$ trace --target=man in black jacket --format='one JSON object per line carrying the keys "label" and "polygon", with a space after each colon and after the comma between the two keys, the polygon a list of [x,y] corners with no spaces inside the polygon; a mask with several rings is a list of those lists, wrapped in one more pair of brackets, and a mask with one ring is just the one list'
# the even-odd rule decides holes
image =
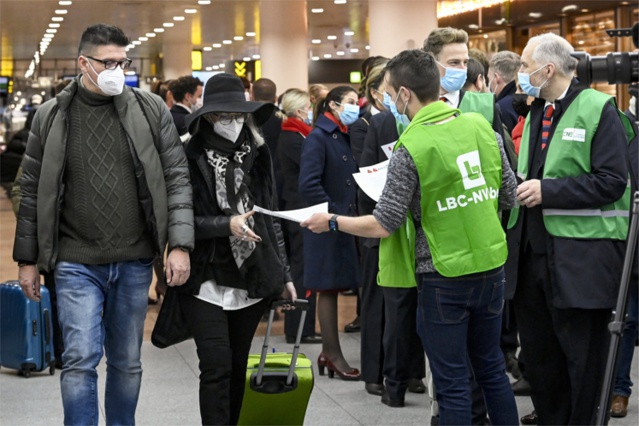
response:
{"label": "man in black jacket", "polygon": [[203,83],[199,78],[186,75],[171,81],[169,85],[169,89],[173,96],[174,102],[170,110],[172,116],[179,135],[182,142],[186,142],[190,137],[185,124],[185,117],[196,110],[202,105]]}
{"label": "man in black jacket", "polygon": [[520,147],[518,173],[523,182],[518,186],[517,195],[520,206],[511,212],[508,239],[512,257],[519,260],[518,268],[507,267],[507,286],[515,286],[514,303],[522,347],[526,356],[526,375],[532,387],[532,399],[540,424],[590,424],[594,423],[605,365],[609,336],[607,325],[616,300],[623,262],[630,198],[628,159],[628,138],[634,131],[626,132],[613,98],[593,90],[576,88],[573,76],[577,61],[571,56],[573,48],[566,40],[549,32],[530,39],[522,55],[519,82],[524,91],[537,99],[532,103]]}
{"label": "man in black jacket", "polygon": [[496,102],[501,111],[501,118],[509,133],[511,133],[518,120],[518,116],[513,107],[513,95],[516,91],[516,85],[515,80],[520,64],[520,56],[513,52],[507,51],[499,51],[491,58],[488,73],[490,91],[496,95]]}

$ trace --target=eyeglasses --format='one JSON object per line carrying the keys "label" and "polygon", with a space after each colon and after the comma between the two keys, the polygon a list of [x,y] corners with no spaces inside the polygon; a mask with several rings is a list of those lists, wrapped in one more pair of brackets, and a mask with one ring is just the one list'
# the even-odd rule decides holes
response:
{"label": "eyeglasses", "polygon": [[223,125],[227,125],[231,124],[234,120],[244,124],[247,118],[247,114],[238,113],[234,113],[222,114],[213,113],[211,114],[215,119],[215,120]]}
{"label": "eyeglasses", "polygon": [[92,57],[87,55],[86,57],[90,59],[98,62],[104,65],[105,69],[110,70],[114,70],[119,65],[121,69],[128,69],[133,61],[128,58],[120,61],[110,60],[103,60]]}

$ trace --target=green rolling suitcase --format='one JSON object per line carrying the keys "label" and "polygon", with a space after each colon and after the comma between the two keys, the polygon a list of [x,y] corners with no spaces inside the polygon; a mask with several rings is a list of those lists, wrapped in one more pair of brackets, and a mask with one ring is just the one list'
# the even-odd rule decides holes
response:
{"label": "green rolling suitcase", "polygon": [[288,303],[280,300],[272,304],[261,354],[249,354],[246,381],[246,386],[238,425],[302,425],[314,383],[314,376],[311,362],[304,354],[299,354],[301,335],[308,305],[306,300],[294,301],[295,309],[303,309],[293,353],[268,353],[269,345],[269,339],[276,307]]}

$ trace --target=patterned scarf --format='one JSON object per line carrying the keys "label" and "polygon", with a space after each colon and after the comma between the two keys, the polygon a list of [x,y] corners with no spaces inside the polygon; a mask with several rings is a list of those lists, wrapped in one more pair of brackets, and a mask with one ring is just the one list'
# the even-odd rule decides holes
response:
{"label": "patterned scarf", "polygon": [[[243,161],[251,154],[250,138],[248,136],[232,156],[227,157],[212,149],[205,149],[209,163],[213,168],[215,176],[216,198],[219,206],[228,216],[244,214],[252,209],[248,192],[244,179],[245,172],[242,168]],[[229,237],[233,256],[239,269],[245,260],[250,257],[256,247],[256,243],[251,241],[245,241],[232,235]],[[248,226],[253,230],[255,223],[253,217],[248,217]]]}

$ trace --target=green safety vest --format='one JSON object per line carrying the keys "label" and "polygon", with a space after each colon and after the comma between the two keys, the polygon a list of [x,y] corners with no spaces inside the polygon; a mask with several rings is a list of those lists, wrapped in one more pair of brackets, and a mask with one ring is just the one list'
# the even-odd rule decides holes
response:
{"label": "green safety vest", "polygon": [[[561,117],[552,136],[552,142],[548,145],[543,175],[543,179],[551,179],[583,175],[591,172],[591,143],[598,126],[604,106],[609,102],[614,103],[614,99],[610,96],[592,89],[586,89],[578,95]],[[598,208],[568,209],[544,208],[542,203],[542,211],[544,224],[549,234],[556,237],[593,239],[598,238],[623,240],[627,239],[631,194],[630,179],[622,197],[616,201]],[[530,120],[527,120],[524,127],[518,162],[518,176],[523,179],[528,179],[529,156]],[[627,117],[618,110],[629,142],[634,136],[634,131]],[[514,227],[518,219],[519,205],[512,210],[508,225],[509,229]]]}
{"label": "green safety vest", "polygon": [[495,102],[494,94],[477,92],[465,91],[462,99],[458,107],[463,113],[472,112],[479,113],[484,116],[491,126],[493,125]]}
{"label": "green safety vest", "polygon": [[[489,270],[503,265],[507,255],[505,236],[497,214],[498,196],[502,174],[501,154],[492,129],[479,114],[468,113],[442,124],[434,124],[461,112],[442,103],[433,103],[420,110],[399,140],[396,147],[405,146],[416,164],[419,176],[421,195],[422,226],[429,244],[435,268],[440,274],[451,278]],[[407,222],[389,237],[381,240],[378,281],[380,286],[405,287],[415,286],[415,259],[414,255],[415,239],[413,220],[410,216]]]}

